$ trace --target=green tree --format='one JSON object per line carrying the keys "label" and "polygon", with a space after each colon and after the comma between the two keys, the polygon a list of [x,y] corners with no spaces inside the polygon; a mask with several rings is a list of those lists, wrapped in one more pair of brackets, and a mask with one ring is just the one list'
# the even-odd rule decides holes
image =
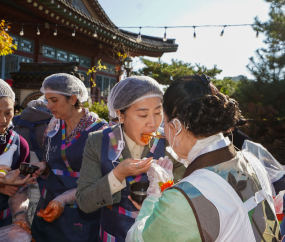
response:
{"label": "green tree", "polygon": [[187,75],[200,74],[205,74],[211,77],[211,78],[215,78],[218,73],[219,75],[222,71],[215,66],[211,69],[206,68],[206,67],[199,64],[191,65],[193,64],[181,61],[172,59],[171,64],[165,63],[167,62],[162,62],[160,57],[158,61],[151,61],[144,58],[139,58],[145,66],[132,74],[136,75],[142,75],[149,76],[157,80],[160,84],[167,85],[171,84],[171,82],[179,77]]}
{"label": "green tree", "polygon": [[284,117],[285,115],[285,23],[285,0],[266,0],[266,2],[271,3],[269,15],[270,19],[266,22],[261,22],[256,16],[254,29],[265,34],[266,38],[264,41],[268,48],[263,48],[256,50],[256,56],[250,58],[250,62],[247,67],[255,78],[255,82],[247,83],[241,88],[239,98],[245,102],[251,102],[262,105],[271,105],[279,111],[279,116]]}

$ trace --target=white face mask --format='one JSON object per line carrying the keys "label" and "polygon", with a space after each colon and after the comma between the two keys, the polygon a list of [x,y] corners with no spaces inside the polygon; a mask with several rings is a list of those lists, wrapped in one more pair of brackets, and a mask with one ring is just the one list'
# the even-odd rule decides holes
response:
{"label": "white face mask", "polygon": [[173,149],[176,136],[181,132],[182,128],[182,126],[180,122],[176,117],[175,119],[174,119],[171,121],[170,121],[174,126],[177,131],[176,123],[178,123],[177,125],[179,126],[178,131],[175,133],[172,144],[171,145],[171,141],[170,136],[171,138],[170,131],[170,125],[169,128],[169,140],[170,138],[169,142],[171,146],[172,150]]}
{"label": "white face mask", "polygon": [[[176,118],[171,121],[170,122],[174,124],[176,131],[177,129],[176,125],[178,125],[178,131],[175,133],[172,144],[171,141],[170,136],[171,138],[170,130],[171,130],[169,125],[169,142],[171,147],[166,147],[167,152],[176,160],[181,163],[186,167],[189,165],[189,161],[187,159],[183,159],[178,156],[174,151],[173,149],[175,141],[176,136],[181,132],[182,128],[181,122],[177,119]],[[177,123],[179,124],[176,124]]]}

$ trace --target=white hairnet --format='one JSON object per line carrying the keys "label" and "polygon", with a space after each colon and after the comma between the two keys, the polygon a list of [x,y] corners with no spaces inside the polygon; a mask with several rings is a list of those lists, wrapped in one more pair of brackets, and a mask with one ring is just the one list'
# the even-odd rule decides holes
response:
{"label": "white hairnet", "polygon": [[0,80],[0,97],[7,97],[11,98],[15,103],[15,94],[11,88],[8,83],[1,79]]}
{"label": "white hairnet", "polygon": [[47,100],[43,94],[42,96],[40,96],[37,100],[33,100],[28,103],[27,106],[30,107],[42,107],[47,108],[48,101]]}
{"label": "white hairnet", "polygon": [[61,94],[67,96],[76,95],[78,100],[82,103],[83,102],[87,101],[88,97],[88,94],[87,89],[84,85],[83,82],[76,77],[72,75],[64,73],[57,73],[59,74],[54,74],[50,76],[46,77],[42,84],[42,86],[40,90],[43,94],[48,93],[56,93]]}
{"label": "white hairnet", "polygon": [[116,111],[124,109],[145,98],[158,97],[163,98],[163,92],[158,82],[152,78],[147,76],[132,76],[121,81],[116,84],[112,89],[108,97],[108,104],[107,102],[109,113],[110,118],[117,118]]}

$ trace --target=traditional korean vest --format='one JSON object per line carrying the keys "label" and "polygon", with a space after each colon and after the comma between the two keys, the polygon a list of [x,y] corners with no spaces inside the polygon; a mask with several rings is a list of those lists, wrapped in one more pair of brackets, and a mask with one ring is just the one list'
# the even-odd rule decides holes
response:
{"label": "traditional korean vest", "polygon": [[[5,225],[9,225],[12,223],[12,219],[10,210],[8,204],[9,197],[8,195],[0,194],[0,227],[7,226]],[[16,169],[17,165],[19,161],[20,155],[20,138],[18,134],[14,131],[12,131],[12,133],[10,137],[10,140],[6,143],[12,145],[12,144],[16,144],[17,145],[17,149],[14,153],[13,158],[11,169],[13,170]]]}
{"label": "traditional korean vest", "polygon": [[[129,192],[129,188],[132,183],[140,181],[148,182],[146,172],[135,177],[127,177],[126,182],[127,186],[121,192],[121,202],[108,206],[102,208],[100,234],[100,238],[102,242],[111,241],[124,242],[127,233],[130,228],[134,223],[137,216],[139,212],[128,198]],[[120,138],[113,134],[111,127],[103,131],[102,145],[101,156],[101,170],[103,176],[111,172],[118,163],[112,163],[112,161],[109,157],[108,154],[110,151],[109,147],[112,146],[116,148],[117,142]],[[146,158],[152,157],[155,159],[159,159],[160,157],[164,157],[165,148],[164,139],[155,139],[151,149]],[[119,162],[123,160],[132,157],[121,157],[117,161]]]}
{"label": "traditional korean vest", "polygon": [[267,173],[260,161],[253,155],[246,151],[236,153],[232,144],[222,144],[228,139],[224,139],[203,149],[207,151],[199,154],[186,169],[183,179],[170,189],[175,189],[180,191],[186,198],[194,213],[198,226],[202,241],[215,241],[219,242],[228,241],[241,241],[245,242],[266,241],[278,241],[280,234],[280,230],[278,222],[275,215],[271,189]]}

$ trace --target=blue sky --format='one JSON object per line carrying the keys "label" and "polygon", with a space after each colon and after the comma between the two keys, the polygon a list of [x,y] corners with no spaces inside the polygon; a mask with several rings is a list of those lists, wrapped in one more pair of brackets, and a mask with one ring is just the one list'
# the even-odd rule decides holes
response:
{"label": "blue sky", "polygon": [[[175,0],[125,0],[121,1],[115,0],[98,0],[109,17],[118,27],[127,26],[161,26],[188,25],[192,26],[205,25],[215,25],[244,24],[253,23],[256,16],[263,21],[268,20],[269,4],[262,0]],[[167,29],[167,37],[176,39],[176,42],[179,46],[178,51],[174,53],[167,53],[162,56],[162,61],[169,62],[173,58],[194,64],[199,63],[211,69],[215,65],[224,71],[218,77],[245,75],[252,79],[252,77],[246,67],[249,62],[249,58],[254,55],[255,50],[265,46],[263,43],[264,36],[261,34],[259,38],[255,38],[256,33],[249,27],[229,27],[225,29],[224,36],[220,37],[222,28],[196,28],[197,39],[193,39],[193,28],[171,29]],[[164,33],[164,29],[142,29],[142,34],[163,37]],[[137,59],[134,61],[135,69],[142,67]],[[139,33],[139,29],[126,29],[126,30]],[[152,60],[157,60],[157,58],[148,58]]]}

